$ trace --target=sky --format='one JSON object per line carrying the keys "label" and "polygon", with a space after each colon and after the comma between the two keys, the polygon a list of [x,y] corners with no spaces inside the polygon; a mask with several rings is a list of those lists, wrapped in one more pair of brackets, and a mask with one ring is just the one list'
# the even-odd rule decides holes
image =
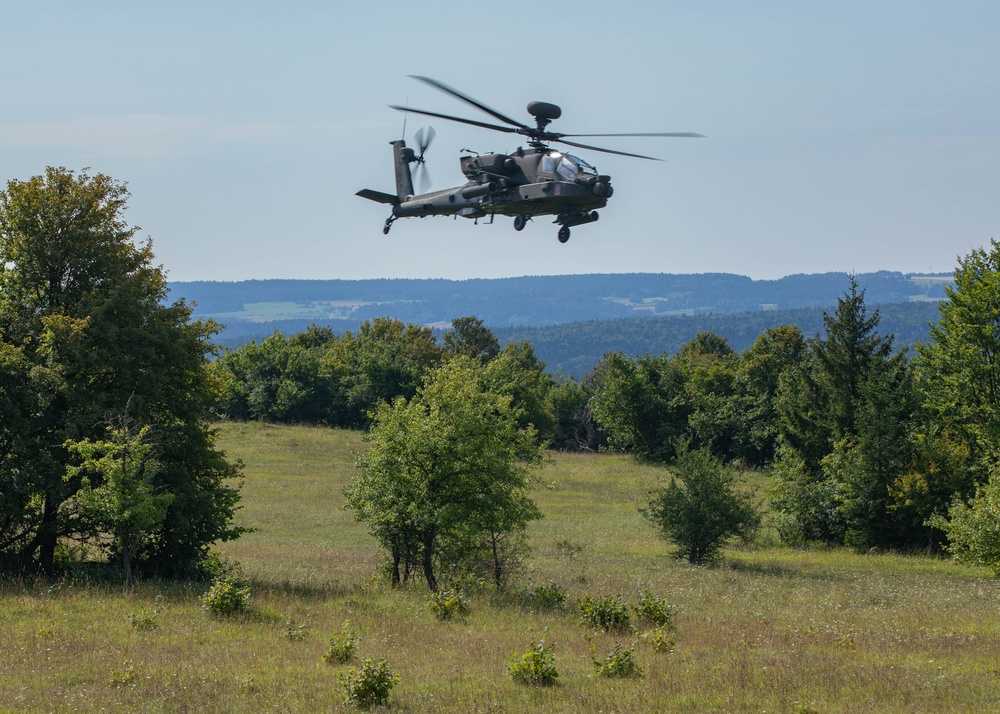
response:
{"label": "sky", "polygon": [[[759,279],[834,271],[952,272],[959,256],[988,243],[1000,227],[1000,4],[993,0],[710,1],[552,0],[542,3],[445,1],[128,2],[35,0],[5,6],[0,31],[0,185],[43,173],[47,165],[103,173],[127,184],[131,194],[125,219],[153,241],[154,253],[172,281],[268,279],[473,278],[592,273],[735,273]],[[404,116],[386,106],[393,103],[490,122],[494,119],[407,76],[431,76],[516,119],[531,123],[524,106],[533,99],[557,103],[564,113],[550,128],[567,133],[698,131],[705,139],[619,138],[581,141],[665,159],[659,162],[573,150],[612,178],[615,193],[596,223],[575,228],[568,244],[558,244],[555,225],[541,217],[516,233],[509,217],[490,223],[441,217],[397,221],[388,237],[381,230],[389,208],[354,195],[362,187],[395,193],[390,142],[404,135]],[[519,137],[409,114],[404,138],[430,123],[438,133],[426,159],[434,190],[462,184],[460,150],[513,151]]]}

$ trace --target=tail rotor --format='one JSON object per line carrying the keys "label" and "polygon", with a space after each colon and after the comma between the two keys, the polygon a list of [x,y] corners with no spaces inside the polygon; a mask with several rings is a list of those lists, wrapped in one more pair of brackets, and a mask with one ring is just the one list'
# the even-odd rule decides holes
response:
{"label": "tail rotor", "polygon": [[415,177],[418,183],[419,191],[424,194],[429,190],[431,183],[431,179],[425,165],[425,153],[436,135],[436,131],[431,126],[420,128],[415,134],[414,137],[419,152],[413,160],[416,165],[415,173]]}

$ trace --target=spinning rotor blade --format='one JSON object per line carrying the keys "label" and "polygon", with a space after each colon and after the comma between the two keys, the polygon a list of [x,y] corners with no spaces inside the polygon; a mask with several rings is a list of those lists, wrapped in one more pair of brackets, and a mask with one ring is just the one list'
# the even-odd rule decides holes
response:
{"label": "spinning rotor blade", "polygon": [[692,132],[679,132],[661,133],[612,133],[590,134],[558,134],[559,137],[655,137],[690,138],[706,138],[705,135]]}
{"label": "spinning rotor blade", "polygon": [[414,139],[418,147],[419,153],[415,160],[416,164],[415,175],[420,193],[428,193],[431,183],[430,176],[425,164],[424,154],[436,135],[435,130],[430,126],[419,129],[414,135]]}
{"label": "spinning rotor blade", "polygon": [[555,141],[579,148],[596,151],[604,153],[619,155],[636,158],[658,161],[662,161],[664,160],[654,157],[607,149],[583,144],[562,139],[552,139]]}
{"label": "spinning rotor blade", "polygon": [[507,133],[518,133],[517,129],[477,121],[454,116],[396,105],[387,105],[398,111],[425,115],[457,122],[463,123]]}
{"label": "spinning rotor blade", "polygon": [[512,126],[530,131],[529,127],[496,111],[482,103],[445,84],[431,78],[423,76],[409,75],[413,78],[423,82],[462,101],[463,101],[505,123]]}
{"label": "spinning rotor blade", "polygon": [[431,127],[427,126],[418,130],[414,136],[419,148],[419,155],[418,160],[422,161],[424,154],[436,135],[436,131]]}

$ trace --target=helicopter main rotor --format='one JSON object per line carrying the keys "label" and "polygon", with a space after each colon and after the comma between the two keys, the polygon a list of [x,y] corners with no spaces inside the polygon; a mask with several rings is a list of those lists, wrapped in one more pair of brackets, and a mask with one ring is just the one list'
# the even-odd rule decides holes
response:
{"label": "helicopter main rotor", "polygon": [[655,157],[620,151],[569,141],[564,137],[658,137],[681,138],[704,138],[701,134],[690,132],[619,133],[605,134],[573,134],[547,131],[547,127],[552,121],[561,117],[562,112],[559,106],[547,102],[533,101],[527,105],[527,110],[535,119],[536,124],[534,128],[513,119],[445,84],[429,77],[410,75],[415,79],[425,83],[470,105],[508,125],[504,126],[445,114],[395,105],[389,107],[401,111],[435,117],[501,132],[522,135],[527,137],[532,146],[543,148],[547,142],[559,142],[575,147],[605,153],[658,161],[662,160]]}

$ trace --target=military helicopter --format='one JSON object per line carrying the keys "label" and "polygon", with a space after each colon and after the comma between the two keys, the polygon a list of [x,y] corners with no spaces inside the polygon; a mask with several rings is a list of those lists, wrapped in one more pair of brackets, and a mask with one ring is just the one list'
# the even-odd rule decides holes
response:
{"label": "military helicopter", "polygon": [[424,115],[526,137],[528,145],[509,154],[497,153],[480,154],[464,148],[467,155],[460,156],[460,168],[468,181],[461,186],[418,194],[414,193],[411,164],[415,164],[418,171],[424,169],[425,154],[435,134],[432,128],[421,129],[415,136],[419,153],[408,147],[403,139],[390,142],[393,147],[396,184],[396,195],[368,189],[357,191],[358,196],[392,206],[392,214],[385,222],[383,231],[386,235],[399,217],[456,216],[477,220],[489,216],[491,223],[497,214],[513,217],[514,230],[520,231],[536,216],[552,215],[559,226],[557,237],[562,244],[569,240],[570,228],[599,220],[597,209],[604,207],[613,193],[610,176],[599,174],[595,167],[577,156],[551,149],[547,144],[557,142],[581,149],[649,160],[661,160],[654,157],[597,147],[571,141],[566,137],[663,137],[702,138],[701,134],[691,132],[669,133],[571,134],[549,131],[547,126],[562,115],[561,107],[547,102],[531,101],[526,110],[535,119],[535,128],[517,121],[441,82],[425,76],[412,77],[458,99],[503,122],[506,126],[398,105],[389,106],[401,112]]}

